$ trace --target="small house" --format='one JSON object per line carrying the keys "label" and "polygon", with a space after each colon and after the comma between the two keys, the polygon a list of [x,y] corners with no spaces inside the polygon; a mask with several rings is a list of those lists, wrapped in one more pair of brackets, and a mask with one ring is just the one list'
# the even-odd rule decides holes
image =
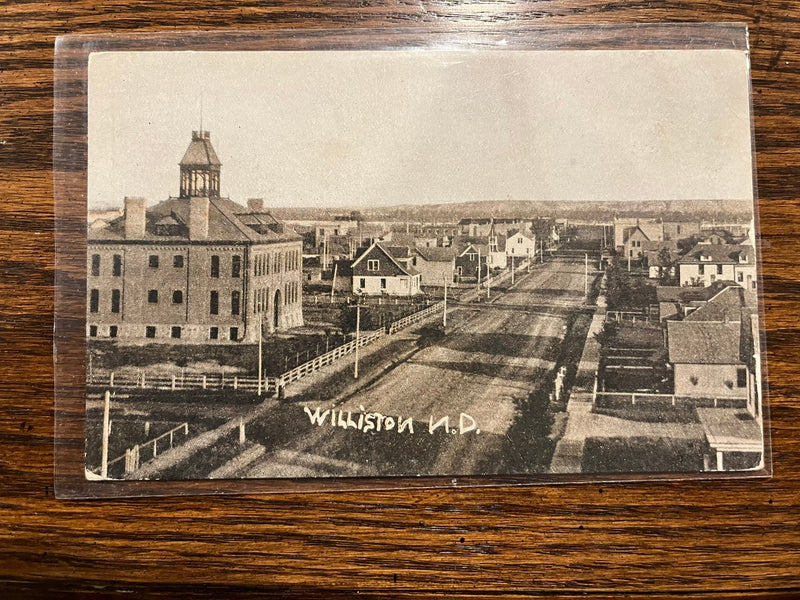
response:
{"label": "small house", "polygon": [[412,296],[420,293],[421,277],[411,264],[411,256],[408,248],[396,248],[386,247],[376,241],[360,255],[352,264],[352,281],[353,293],[367,295]]}

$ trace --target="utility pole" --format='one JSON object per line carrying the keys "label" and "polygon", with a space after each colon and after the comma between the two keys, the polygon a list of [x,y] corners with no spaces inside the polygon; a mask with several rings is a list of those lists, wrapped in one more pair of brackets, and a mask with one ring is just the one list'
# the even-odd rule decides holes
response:
{"label": "utility pole", "polygon": [[443,277],[444,281],[444,294],[443,315],[443,328],[446,329],[447,323],[447,277],[446,275]]}
{"label": "utility pole", "polygon": [[585,253],[585,280],[584,291],[585,303],[589,304],[588,303],[588,253]]}
{"label": "utility pole", "polygon": [[109,430],[110,397],[110,391],[106,389],[104,399],[104,408],[102,442],[101,476],[105,480],[108,476],[108,452]]}
{"label": "utility pole", "polygon": [[338,267],[338,263],[335,263],[334,266],[331,293],[330,299],[330,303],[332,304],[334,299],[335,288],[337,276]]}
{"label": "utility pole", "polygon": [[478,247],[478,258],[477,277],[477,281],[478,287],[480,287],[481,281],[481,260],[480,249]]}
{"label": "utility pole", "polygon": [[259,335],[258,362],[258,386],[257,395],[260,396],[262,395],[262,374],[263,370],[262,366],[263,356],[263,350],[262,346],[263,338],[263,312],[260,312],[258,337]]}
{"label": "utility pole", "polygon": [[511,278],[512,286],[514,285],[515,279],[515,268],[514,270],[515,262],[514,258],[512,255],[511,266]]}
{"label": "utility pole", "polygon": [[355,354],[354,375],[354,379],[358,379],[359,348],[360,334],[360,300],[357,300],[357,312],[355,346]]}

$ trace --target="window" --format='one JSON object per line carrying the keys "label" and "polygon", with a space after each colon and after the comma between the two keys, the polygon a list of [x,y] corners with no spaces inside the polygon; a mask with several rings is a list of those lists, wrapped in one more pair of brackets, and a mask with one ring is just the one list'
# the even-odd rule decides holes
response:
{"label": "window", "polygon": [[217,315],[218,311],[219,295],[217,291],[210,291],[210,314]]}
{"label": "window", "polygon": [[91,276],[99,276],[100,272],[100,254],[93,254],[91,260]]}
{"label": "window", "polygon": [[365,282],[366,284],[366,282],[365,278],[360,278],[359,285],[360,288],[362,289],[366,287]]}
{"label": "window", "polygon": [[233,291],[231,294],[231,315],[240,315],[240,291]]}
{"label": "window", "polygon": [[97,313],[99,309],[99,289],[92,289],[90,293],[90,312]]}
{"label": "window", "polygon": [[118,327],[114,325],[113,325],[109,327],[109,337],[112,338],[116,338],[118,335]]}
{"label": "window", "polygon": [[737,387],[742,388],[747,387],[747,369],[743,367],[739,367],[737,370]]}
{"label": "window", "polygon": [[521,237],[517,239],[518,244],[522,244],[523,243],[523,239]]}
{"label": "window", "polygon": [[705,273],[705,265],[700,264],[699,266],[698,264],[698,274],[700,275],[704,275]]}
{"label": "window", "polygon": [[158,303],[158,291],[156,290],[149,290],[148,293],[148,302],[151,303]]}
{"label": "window", "polygon": [[238,339],[238,327],[231,327],[229,333],[229,339],[232,341],[237,341]]}
{"label": "window", "polygon": [[372,259],[374,260],[368,260],[367,263],[367,270],[370,271],[378,271],[379,269],[379,263],[380,261],[376,259]]}
{"label": "window", "polygon": [[122,272],[122,256],[116,253],[113,257],[112,275],[116,277],[121,276]]}
{"label": "window", "polygon": [[173,304],[182,304],[183,302],[183,292],[180,290],[174,290],[172,296],[172,300]]}
{"label": "window", "polygon": [[89,333],[90,337],[97,337],[97,326],[95,325],[91,325],[89,328]]}
{"label": "window", "polygon": [[174,255],[173,258],[173,267],[178,268],[183,268],[184,266],[184,256],[182,255]]}
{"label": "window", "polygon": [[386,278],[381,278],[380,283],[381,290],[382,289],[386,289],[387,282]]}
{"label": "window", "polygon": [[241,271],[241,256],[235,254],[232,258],[232,263],[231,276],[235,278],[240,277]]}
{"label": "window", "polygon": [[742,272],[738,272],[737,275],[737,282],[743,282],[744,278],[743,279],[743,274]]}
{"label": "window", "polygon": [[154,268],[158,268],[159,266],[159,256],[157,255],[150,255],[149,258],[149,267]]}
{"label": "window", "polygon": [[210,330],[210,334],[209,332],[210,339],[214,340],[218,339],[219,333],[218,328],[216,327],[211,327]]}
{"label": "window", "polygon": [[717,265],[717,273],[718,275],[722,275],[723,273],[723,266],[724,265],[721,264]]}
{"label": "window", "polygon": [[214,278],[219,278],[219,271],[220,261],[218,255],[211,255],[211,265],[210,276]]}
{"label": "window", "polygon": [[171,337],[177,339],[181,338],[181,327],[177,326],[173,326],[172,328],[171,326]]}
{"label": "window", "polygon": [[149,338],[155,338],[156,334],[156,327],[154,326],[146,326],[146,337]]}
{"label": "window", "polygon": [[121,293],[119,289],[113,289],[111,297],[111,313],[120,313],[120,301]]}

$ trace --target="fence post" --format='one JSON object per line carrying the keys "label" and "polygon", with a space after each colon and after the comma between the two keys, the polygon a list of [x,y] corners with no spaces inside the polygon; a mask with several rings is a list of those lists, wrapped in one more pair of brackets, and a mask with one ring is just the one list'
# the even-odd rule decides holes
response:
{"label": "fence post", "polygon": [[153,458],[156,458],[157,456],[157,439],[159,438],[154,438],[153,441]]}
{"label": "fence post", "polygon": [[233,389],[236,390],[238,389],[238,376],[234,375]]}
{"label": "fence post", "polygon": [[174,373],[171,377],[171,391],[175,391],[176,387],[176,379]]}
{"label": "fence post", "polygon": [[245,430],[245,426],[242,415],[241,417],[240,415],[239,426],[239,443],[240,445],[244,445],[246,441]]}
{"label": "fence post", "polygon": [[636,403],[636,397],[634,393],[632,393],[631,396],[632,401],[632,405],[635,405]]}
{"label": "fence post", "polygon": [[140,370],[141,377],[140,380],[141,388],[145,388],[145,372],[142,370]]}
{"label": "fence post", "polygon": [[111,371],[109,379],[109,387],[114,387],[114,371]]}
{"label": "fence post", "polygon": [[207,389],[207,379],[205,374],[203,374],[202,377],[202,388],[203,390]]}
{"label": "fence post", "polygon": [[184,424],[184,435],[188,435],[188,422],[187,422],[185,423]]}

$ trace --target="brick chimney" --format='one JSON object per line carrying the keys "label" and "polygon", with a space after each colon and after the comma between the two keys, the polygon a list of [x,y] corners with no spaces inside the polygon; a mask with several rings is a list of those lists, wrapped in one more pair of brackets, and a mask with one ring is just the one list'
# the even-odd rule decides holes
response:
{"label": "brick chimney", "polygon": [[259,213],[264,212],[264,203],[263,198],[247,198],[247,204],[248,210],[252,213]]}
{"label": "brick chimney", "polygon": [[124,197],[124,231],[126,239],[143,239],[145,235],[146,213],[146,199],[139,197]]}
{"label": "brick chimney", "polygon": [[208,238],[209,218],[209,210],[210,202],[208,197],[191,197],[189,200],[189,240],[204,240]]}

